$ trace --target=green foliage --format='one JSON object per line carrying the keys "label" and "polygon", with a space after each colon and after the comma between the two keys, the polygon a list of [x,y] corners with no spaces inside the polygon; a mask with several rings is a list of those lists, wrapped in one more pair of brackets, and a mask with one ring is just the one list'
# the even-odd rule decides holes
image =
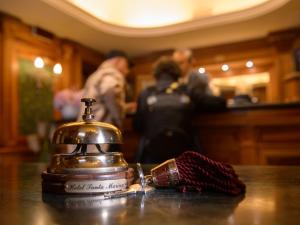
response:
{"label": "green foliage", "polygon": [[53,75],[50,67],[45,67],[42,69],[38,69],[34,67],[33,62],[25,59],[20,59],[19,62],[18,92],[19,96],[19,126],[21,134],[26,135],[38,132],[37,131],[37,123],[41,121],[45,122],[49,122],[52,120],[53,110],[53,93],[52,89],[53,79]]}

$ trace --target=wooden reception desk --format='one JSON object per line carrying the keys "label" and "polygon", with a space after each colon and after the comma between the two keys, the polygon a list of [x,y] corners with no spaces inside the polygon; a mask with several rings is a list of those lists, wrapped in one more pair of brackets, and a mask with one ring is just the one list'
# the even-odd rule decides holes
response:
{"label": "wooden reception desk", "polygon": [[[275,104],[257,105],[245,107],[235,107],[229,108],[226,112],[210,114],[200,114],[195,117],[193,123],[197,132],[198,139],[204,154],[213,159],[233,164],[253,164],[286,165],[300,165],[300,103],[295,103],[291,104]],[[122,149],[126,159],[133,163],[138,144],[138,134],[134,132],[131,126],[132,118],[130,117],[125,120],[124,144]]]}

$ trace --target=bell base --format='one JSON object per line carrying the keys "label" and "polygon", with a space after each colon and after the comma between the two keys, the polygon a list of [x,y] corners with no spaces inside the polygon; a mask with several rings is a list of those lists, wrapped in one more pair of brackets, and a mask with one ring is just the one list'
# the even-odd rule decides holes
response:
{"label": "bell base", "polygon": [[42,174],[42,191],[45,193],[70,194],[103,194],[107,193],[123,191],[127,190],[129,186],[133,183],[134,179],[134,172],[132,168],[130,168],[124,172],[102,173],[97,173],[89,174],[91,173],[83,174],[85,173],[71,174],[68,173],[66,174],[50,173],[45,170]]}
{"label": "bell base", "polygon": [[85,155],[77,154],[55,154],[53,155],[49,166],[47,170],[48,173],[57,174],[70,174],[68,173],[77,174],[87,174],[89,173],[94,174],[126,172],[128,168],[128,165],[124,159],[122,153],[118,152],[109,152],[104,154],[94,153],[89,153]]}

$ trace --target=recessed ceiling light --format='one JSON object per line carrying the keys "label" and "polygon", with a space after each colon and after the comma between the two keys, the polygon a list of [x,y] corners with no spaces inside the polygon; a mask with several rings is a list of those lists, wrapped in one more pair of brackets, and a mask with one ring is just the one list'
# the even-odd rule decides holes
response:
{"label": "recessed ceiling light", "polygon": [[246,62],[246,67],[248,68],[252,68],[254,65],[253,61],[249,60]]}
{"label": "recessed ceiling light", "polygon": [[229,70],[229,66],[227,64],[223,64],[221,68],[223,72],[224,71],[225,72]]}

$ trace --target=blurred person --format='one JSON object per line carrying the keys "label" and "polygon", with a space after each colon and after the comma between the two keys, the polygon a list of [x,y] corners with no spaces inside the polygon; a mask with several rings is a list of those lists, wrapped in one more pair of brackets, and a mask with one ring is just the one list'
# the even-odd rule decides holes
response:
{"label": "blurred person", "polygon": [[189,92],[193,92],[197,87],[197,93],[203,92],[203,94],[212,95],[212,91],[210,90],[209,83],[209,78],[208,74],[198,72],[198,70],[193,69],[193,60],[194,62],[192,51],[189,49],[179,49],[174,51],[172,56],[173,60],[177,62],[181,69],[182,73],[182,75],[179,81],[185,84],[187,84],[187,87]]}
{"label": "blurred person", "polygon": [[250,95],[245,93],[246,94],[239,94],[234,96],[233,98],[233,102],[232,106],[247,106],[257,103],[255,102],[256,98],[252,98]]}
{"label": "blurred person", "polygon": [[181,76],[179,79],[179,81],[186,84],[188,83],[189,75],[193,68],[193,60],[192,51],[189,49],[179,49],[174,51],[172,57],[175,62],[177,62],[181,70]]}
{"label": "blurred person", "polygon": [[[126,82],[126,77],[129,73],[130,68],[131,64],[129,59],[126,53],[122,51],[118,50],[113,50],[108,53],[104,62],[100,65],[96,71],[89,76],[87,80],[83,89],[83,98],[92,98],[96,100],[92,107],[95,121],[97,121],[109,123],[114,125],[120,129],[122,129],[122,124],[127,108],[135,108],[132,104],[127,107],[125,102]],[[110,145],[104,144],[100,147],[105,151],[110,151],[119,150],[119,145]],[[85,106],[81,103],[80,117],[79,115],[78,120],[82,120],[81,117],[84,111]],[[97,151],[94,146],[89,146],[89,150]]]}
{"label": "blurred person", "polygon": [[[130,63],[128,58],[126,54],[122,51],[116,50],[112,50],[107,54],[106,59],[98,68],[94,73],[89,76],[85,84],[83,91],[83,98],[94,98],[96,101],[93,106],[93,112],[95,116],[96,121],[111,123],[119,128],[122,128],[122,120],[124,119],[126,108],[125,99],[126,77],[129,72]],[[80,112],[84,112],[84,106],[82,103]],[[81,120],[81,113],[78,119]]]}
{"label": "blurred person", "polygon": [[181,75],[181,71],[177,63],[170,58],[166,57],[162,57],[155,65],[154,70],[154,76],[156,80],[156,84],[147,88],[141,92],[139,96],[137,109],[133,123],[134,128],[142,135],[139,146],[137,157],[137,162],[148,163],[158,163],[177,156],[187,149],[194,149],[193,142],[190,134],[189,136],[191,116],[193,112],[193,105],[187,93],[186,85],[178,83],[178,80]]}
{"label": "blurred person", "polygon": [[214,96],[209,86],[209,76],[205,73],[201,73],[197,70],[193,69],[193,60],[194,62],[192,51],[189,49],[179,49],[174,51],[172,57],[175,62],[177,62],[182,72],[182,75],[179,80],[181,83],[186,84],[187,91],[193,102],[195,106],[195,110],[198,112],[211,112],[224,111],[226,108],[226,100],[221,97]]}
{"label": "blurred person", "polygon": [[69,89],[64,89],[56,93],[54,97],[54,108],[58,110],[61,114],[62,120],[65,121],[75,121],[79,114],[80,106],[81,104],[80,99],[82,98],[82,94],[83,90],[76,90],[75,88],[71,88]]}

